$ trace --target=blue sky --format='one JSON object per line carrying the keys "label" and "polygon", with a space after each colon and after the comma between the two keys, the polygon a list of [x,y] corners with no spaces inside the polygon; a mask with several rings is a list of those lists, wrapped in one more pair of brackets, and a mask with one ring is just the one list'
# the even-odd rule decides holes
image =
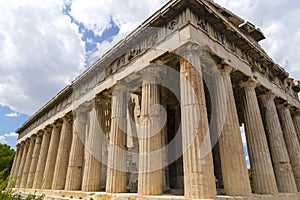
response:
{"label": "blue sky", "polygon": [[[15,146],[16,140],[15,130],[31,115],[35,112],[63,88],[121,39],[168,1],[166,0],[128,0],[124,1],[116,0],[44,0],[42,4],[39,0],[0,0],[0,7],[0,131],[0,142]],[[267,39],[259,43],[273,59],[290,73],[292,77],[300,79],[300,65],[298,60],[300,56],[300,1],[290,0],[245,0],[241,1],[233,0],[214,0],[219,4],[237,14],[244,19],[256,25],[263,31]]]}

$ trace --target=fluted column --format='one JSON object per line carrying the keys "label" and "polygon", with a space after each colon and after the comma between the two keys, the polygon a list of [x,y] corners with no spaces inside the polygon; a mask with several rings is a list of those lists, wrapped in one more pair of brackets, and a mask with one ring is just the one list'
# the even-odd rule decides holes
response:
{"label": "fluted column", "polygon": [[17,150],[14,158],[13,165],[11,170],[10,177],[8,185],[13,187],[16,186],[11,184],[15,184],[17,172],[17,170],[19,167],[20,162],[22,154],[23,146],[20,145],[22,144],[18,144],[17,146]]}
{"label": "fluted column", "polygon": [[299,111],[295,113],[293,117],[294,126],[297,134],[298,140],[300,143],[300,113]]}
{"label": "fluted column", "polygon": [[295,178],[298,191],[300,191],[300,149],[299,142],[297,136],[297,135],[293,122],[290,111],[288,106],[278,106],[278,111],[280,118],[284,136],[287,148],[289,155]]}
{"label": "fluted column", "polygon": [[42,186],[43,177],[45,169],[48,152],[51,135],[52,128],[47,127],[44,131],[41,148],[38,161],[33,184],[33,188],[36,189],[40,189]]}
{"label": "fluted column", "polygon": [[243,97],[244,109],[244,115],[246,135],[248,147],[248,151],[251,165],[251,169],[253,174],[253,179],[254,189],[255,193],[262,194],[270,194],[278,192],[276,184],[276,181],[269,151],[265,132],[257,98],[255,90],[256,83],[252,81],[241,83],[241,87],[243,87],[245,92]]}
{"label": "fluted column", "polygon": [[73,132],[72,142],[69,161],[67,174],[66,179],[65,191],[66,190],[79,190],[81,189],[82,181],[82,175],[84,159],[84,145],[86,129],[86,122],[87,124],[86,113],[82,110],[77,110],[79,111],[74,111]]}
{"label": "fluted column", "polygon": [[27,157],[26,155],[26,160],[24,166],[22,177],[20,185],[20,188],[26,188],[26,184],[28,179],[29,172],[32,159],[33,152],[35,144],[36,136],[37,135],[32,135],[34,136],[31,136],[30,140],[30,144],[28,150]]}
{"label": "fluted column", "polygon": [[271,93],[260,96],[261,101],[263,110],[263,114],[265,121],[265,125],[266,131],[268,138],[275,175],[277,183],[278,191],[282,193],[290,193],[297,192],[297,189],[294,176],[291,165],[283,134],[280,123],[276,108],[275,101],[275,95]]}
{"label": "fluted column", "polygon": [[199,53],[191,51],[184,55],[180,62],[180,76],[181,98],[181,111],[183,154],[184,176],[184,194],[185,198],[194,199],[214,199],[216,196],[216,187],[213,167],[213,163],[208,124],[207,111],[205,97],[204,87],[202,78],[200,57],[199,59]]}
{"label": "fluted column", "polygon": [[247,167],[246,164],[242,140],[237,112],[231,80],[230,74],[233,69],[229,66],[224,66],[220,71],[220,73],[216,73],[213,77],[215,84],[216,95],[214,99],[216,103],[216,115],[217,122],[216,126],[218,134],[221,133],[219,139],[219,149],[220,153],[223,182],[226,195],[251,195],[251,190]]}
{"label": "fluted column", "polygon": [[56,163],[57,158],[58,146],[59,146],[60,134],[61,124],[59,123],[55,123],[53,126],[50,143],[49,146],[47,157],[46,164],[43,177],[42,189],[51,189],[52,184],[53,180],[54,171]]}
{"label": "fluted column", "polygon": [[156,67],[150,68],[145,70],[145,73],[143,77],[142,89],[141,114],[141,122],[139,140],[139,163],[138,186],[138,194],[143,195],[157,195],[162,193],[162,163],[160,148],[161,150],[161,131],[159,126],[160,122],[160,114],[158,105],[160,104],[160,96],[159,89],[157,83],[157,71]]}
{"label": "fluted column", "polygon": [[24,146],[23,147],[22,157],[20,159],[20,163],[17,175],[16,186],[14,187],[19,188],[20,186],[20,185],[22,177],[23,171],[25,164],[26,159],[29,146],[30,142],[29,144],[28,138],[25,142],[22,142]]}
{"label": "fluted column", "polygon": [[99,191],[100,187],[101,166],[102,144],[102,138],[103,132],[102,134],[100,123],[98,120],[97,111],[98,113],[96,101],[94,99],[91,106],[91,111],[89,112],[88,135],[87,139],[86,140],[85,162],[84,167],[82,187],[82,191],[88,192],[95,191]]}
{"label": "fluted column", "polygon": [[33,184],[35,176],[36,169],[40,152],[42,140],[42,137],[39,132],[36,137],[36,138],[33,151],[31,164],[30,165],[29,173],[27,182],[26,187],[27,188],[29,189],[33,187]]}
{"label": "fluted column", "polygon": [[68,166],[69,160],[69,155],[71,146],[72,138],[72,125],[73,121],[71,116],[65,116],[63,119],[63,124],[61,132],[60,140],[57,154],[57,158],[55,168],[53,179],[53,181],[51,189],[56,190],[62,190],[65,188],[65,184]]}
{"label": "fluted column", "polygon": [[126,95],[127,95],[124,88],[115,88],[113,92],[112,101],[111,125],[110,136],[110,140],[108,154],[107,178],[106,181],[106,192],[111,193],[122,193],[126,192],[126,141],[127,121],[126,117],[127,113],[127,109],[126,105],[128,105],[126,101],[128,100]]}

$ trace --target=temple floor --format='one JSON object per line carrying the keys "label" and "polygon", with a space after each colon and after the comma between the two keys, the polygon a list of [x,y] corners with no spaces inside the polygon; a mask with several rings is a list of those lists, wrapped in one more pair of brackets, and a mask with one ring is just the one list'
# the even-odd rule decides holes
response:
{"label": "temple floor", "polygon": [[[48,190],[21,189],[18,189],[18,191],[24,194],[33,194],[40,195],[45,194],[45,200],[66,200],[71,199],[75,200],[79,199],[92,200],[187,200],[182,196],[178,196],[163,194],[165,195],[153,196],[141,196],[135,193],[110,194],[103,192],[92,192],[70,191]],[[216,200],[300,200],[300,193],[279,193],[281,194],[265,195],[260,195],[254,194],[250,196],[228,196],[218,195]]]}

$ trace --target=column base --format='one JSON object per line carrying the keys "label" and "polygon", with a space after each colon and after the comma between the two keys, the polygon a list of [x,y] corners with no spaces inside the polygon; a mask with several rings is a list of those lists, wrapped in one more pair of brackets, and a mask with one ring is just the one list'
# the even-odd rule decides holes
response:
{"label": "column base", "polygon": [[[110,200],[186,200],[185,196],[173,195],[163,195],[149,196],[139,195],[135,193],[109,194],[104,192],[92,192],[72,191],[50,190],[46,190],[24,189],[16,189],[14,190],[20,192],[25,195],[28,194],[45,195],[45,200],[63,200],[70,199],[75,200],[80,199],[84,199],[103,200],[101,199]],[[228,196],[218,195],[215,200],[269,200],[296,200],[300,199],[300,193],[279,193],[281,194],[267,195],[261,195],[253,194],[249,196]]]}

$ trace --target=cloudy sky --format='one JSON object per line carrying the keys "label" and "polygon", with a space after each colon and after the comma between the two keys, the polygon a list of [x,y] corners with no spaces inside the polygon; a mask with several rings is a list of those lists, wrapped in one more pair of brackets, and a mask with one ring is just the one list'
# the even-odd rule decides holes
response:
{"label": "cloudy sky", "polygon": [[[167,2],[167,0],[80,0],[0,0],[0,7],[0,131],[0,142],[15,146],[17,136],[14,132],[23,122],[56,94],[106,51],[117,41],[136,27],[154,12]],[[293,77],[300,79],[300,65],[297,59],[300,57],[300,1],[294,0],[215,0],[215,1],[261,29],[268,39],[260,43],[273,59],[291,73]]]}

